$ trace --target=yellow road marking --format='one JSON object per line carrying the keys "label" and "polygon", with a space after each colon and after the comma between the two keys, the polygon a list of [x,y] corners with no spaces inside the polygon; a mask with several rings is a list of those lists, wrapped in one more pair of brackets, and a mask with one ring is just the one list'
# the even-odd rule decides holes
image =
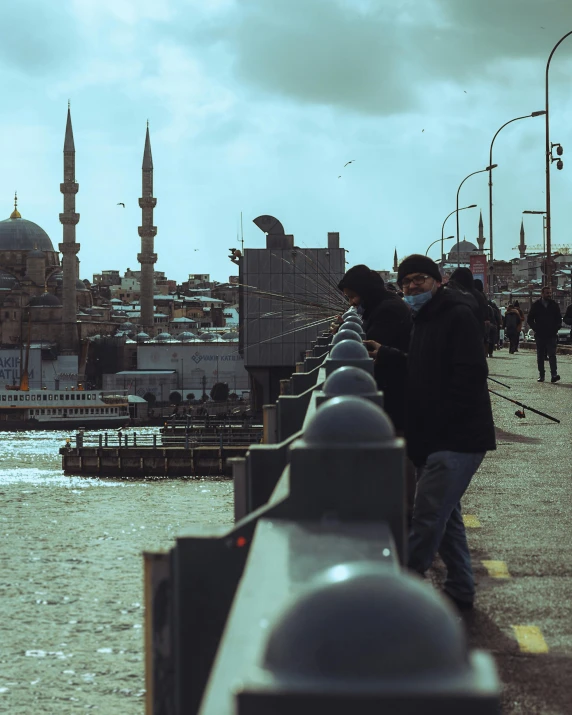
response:
{"label": "yellow road marking", "polygon": [[521,651],[525,653],[532,653],[536,654],[541,653],[547,653],[549,649],[539,628],[535,626],[512,625],[513,629]]}
{"label": "yellow road marking", "polygon": [[470,528],[480,528],[481,524],[478,518],[474,515],[464,514],[463,516],[463,520],[465,527]]}
{"label": "yellow road marking", "polygon": [[506,564],[504,561],[484,560],[481,562],[486,569],[490,577],[500,579],[507,579],[511,577]]}

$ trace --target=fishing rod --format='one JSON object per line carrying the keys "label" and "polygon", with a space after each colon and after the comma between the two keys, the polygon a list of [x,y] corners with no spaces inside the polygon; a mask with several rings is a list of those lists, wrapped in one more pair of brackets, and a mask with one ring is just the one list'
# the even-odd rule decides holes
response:
{"label": "fishing rod", "polygon": [[489,376],[488,375],[488,379],[498,384],[507,388],[508,389],[512,389],[510,386],[504,383]]}
{"label": "fishing rod", "polygon": [[[493,394],[502,398],[514,404],[523,408],[523,410],[529,410],[529,411],[540,415],[556,423],[560,424],[560,420],[549,415],[536,409],[519,402],[508,397],[489,388],[489,393]],[[526,416],[524,412],[516,411],[516,416],[523,418]]]}

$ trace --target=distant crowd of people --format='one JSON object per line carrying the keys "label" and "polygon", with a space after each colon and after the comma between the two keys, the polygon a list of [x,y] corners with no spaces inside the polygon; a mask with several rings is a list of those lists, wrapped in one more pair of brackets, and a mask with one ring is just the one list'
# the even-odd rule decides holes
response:
{"label": "distant crowd of people", "polygon": [[[362,317],[368,352],[373,359],[377,386],[384,394],[384,406],[398,433],[406,438],[408,461],[406,472],[408,502],[409,536],[408,567],[423,576],[439,553],[447,569],[444,592],[460,611],[472,608],[475,594],[474,580],[461,510],[461,499],[488,451],[496,449],[495,431],[487,381],[488,375],[487,357],[503,346],[503,336],[508,339],[511,355],[519,351],[519,338],[526,319],[517,301],[508,306],[503,316],[499,307],[485,296],[482,282],[474,279],[469,268],[457,268],[446,285],[436,263],[425,255],[410,255],[398,267],[397,290],[387,286],[378,273],[361,264],[348,269],[338,287]],[[552,382],[559,382],[556,358],[557,334],[562,322],[559,306],[553,299],[551,288],[546,286],[526,317],[528,324],[535,334],[540,383],[545,380],[545,358],[549,363]],[[572,327],[572,304],[563,321]]]}

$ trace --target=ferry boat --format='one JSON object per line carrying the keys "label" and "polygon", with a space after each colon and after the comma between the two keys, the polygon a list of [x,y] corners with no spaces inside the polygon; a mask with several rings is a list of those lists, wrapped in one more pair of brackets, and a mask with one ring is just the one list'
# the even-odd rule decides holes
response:
{"label": "ferry boat", "polygon": [[85,427],[87,429],[120,428],[130,423],[128,396],[116,393],[106,393],[100,390],[68,389],[64,390],[38,389],[22,389],[7,385],[5,390],[0,392],[0,431],[29,430],[54,430]]}

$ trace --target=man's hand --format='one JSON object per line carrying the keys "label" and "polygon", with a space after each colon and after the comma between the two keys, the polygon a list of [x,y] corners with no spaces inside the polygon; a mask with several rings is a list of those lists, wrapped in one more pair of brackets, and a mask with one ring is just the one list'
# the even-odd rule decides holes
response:
{"label": "man's hand", "polygon": [[364,344],[369,353],[369,357],[373,358],[375,360],[377,357],[378,351],[382,344],[376,342],[372,340],[364,340]]}
{"label": "man's hand", "polygon": [[337,315],[333,321],[330,325],[330,331],[332,334],[336,334],[339,330],[341,326],[343,321],[342,316]]}

